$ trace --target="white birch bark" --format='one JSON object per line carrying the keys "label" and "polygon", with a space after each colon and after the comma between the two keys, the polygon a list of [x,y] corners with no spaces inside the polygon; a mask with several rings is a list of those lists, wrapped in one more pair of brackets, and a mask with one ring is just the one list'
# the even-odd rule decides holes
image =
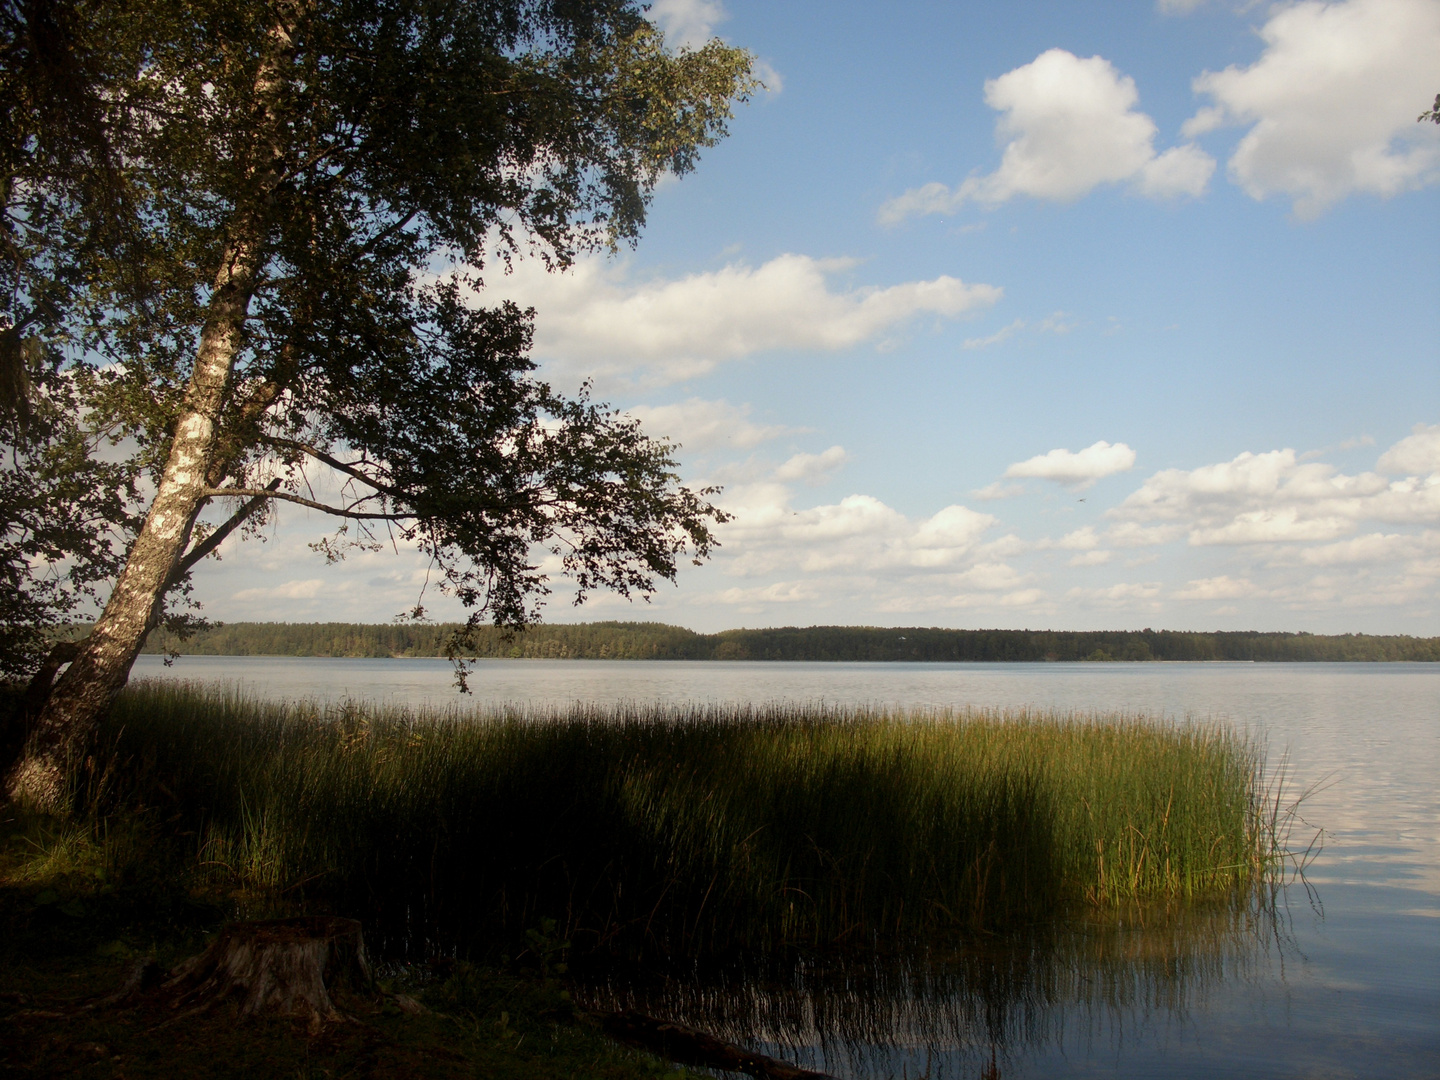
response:
{"label": "white birch bark", "polygon": [[122,687],[152,625],[151,618],[184,552],[210,483],[208,477],[232,371],[242,346],[245,321],[262,260],[270,198],[284,161],[283,95],[293,49],[291,28],[278,23],[270,32],[255,86],[261,129],[247,204],[239,206],[215,278],[194,366],[163,474],[147,516],[104,610],[87,641],[59,680],[34,722],[21,755],[4,780],[7,797],[40,812],[70,813],[70,778],[97,725]]}

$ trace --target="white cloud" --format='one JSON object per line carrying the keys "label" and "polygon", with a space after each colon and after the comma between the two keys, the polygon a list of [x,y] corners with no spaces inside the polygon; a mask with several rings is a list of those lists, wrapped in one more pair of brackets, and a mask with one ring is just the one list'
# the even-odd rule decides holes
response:
{"label": "white cloud", "polygon": [[1183,195],[1197,197],[1203,193],[1215,168],[1215,160],[1194,144],[1185,144],[1168,150],[1146,162],[1135,178],[1136,189],[1145,196],[1156,199],[1163,199]]}
{"label": "white cloud", "polygon": [[714,36],[714,27],[730,18],[721,0],[652,0],[646,15],[664,34],[668,45],[678,48],[700,48]]}
{"label": "white cloud", "polygon": [[1373,533],[1321,546],[1299,549],[1288,554],[1304,564],[1318,566],[1385,563],[1419,559],[1440,553],[1440,532],[1427,532],[1421,535]]}
{"label": "white cloud", "polygon": [[325,583],[322,579],[291,580],[281,585],[269,587],[256,587],[240,590],[232,594],[231,599],[240,602],[259,600],[281,600],[314,599],[324,589]]}
{"label": "white cloud", "polygon": [[752,73],[760,82],[764,88],[766,93],[772,96],[782,93],[784,86],[784,79],[780,72],[769,62],[759,58],[753,64]]}
{"label": "white cloud", "polygon": [[982,349],[1002,342],[1010,338],[1017,331],[1024,328],[1025,322],[1021,319],[1016,319],[1012,323],[985,337],[966,339],[962,344],[962,348],[966,350]]}
{"label": "white cloud", "polygon": [[1120,521],[1106,530],[1105,539],[1111,545],[1124,548],[1154,546],[1170,543],[1184,536],[1184,528],[1177,525],[1144,526],[1128,521]]}
{"label": "white cloud", "polygon": [[1189,144],[1157,154],[1153,143],[1158,130],[1151,117],[1135,109],[1139,96],[1132,78],[1120,74],[1109,61],[1096,55],[1085,60],[1057,47],[1040,55],[1036,60],[985,83],[985,103],[1003,114],[997,123],[997,136],[1006,143],[1000,166],[993,174],[969,178],[954,189],[935,182],[907,192],[881,207],[878,221],[889,226],[915,215],[952,212],[968,201],[994,206],[1018,195],[1063,202],[1076,200],[1101,185],[1130,182],[1139,193],[1154,198],[1202,195],[1216,163],[1202,150]]}
{"label": "white cloud", "polygon": [[[699,49],[716,36],[716,27],[730,18],[729,14],[721,0],[652,0],[645,16],[663,32],[666,44],[672,50]],[[783,78],[773,65],[761,58],[753,62],[752,73],[762,84],[767,94],[776,95],[783,90]]]}
{"label": "white cloud", "polygon": [[[1244,452],[1230,461],[1188,470],[1169,469],[1155,474],[1107,515],[1132,526],[1164,521],[1187,533],[1191,545],[1303,543],[1335,540],[1355,531],[1364,520],[1403,524],[1440,523],[1440,471],[1391,481],[1372,471],[1349,476],[1328,463],[1301,461],[1292,449],[1259,453]],[[1431,429],[1422,425],[1379,458],[1392,472],[1434,465],[1429,440]]]}
{"label": "white cloud", "polygon": [[1099,540],[1093,527],[1088,525],[1065,535],[1054,545],[1062,549],[1088,551],[1099,546]]}
{"label": "white cloud", "polygon": [[1083,567],[1103,565],[1109,562],[1113,553],[1108,550],[1092,550],[1073,556],[1066,564],[1072,567]]}
{"label": "white cloud", "polygon": [[1015,608],[1032,608],[1045,604],[1049,599],[1047,594],[1041,589],[1032,588],[1009,593],[1000,597],[998,603],[1004,607]]}
{"label": "white cloud", "polygon": [[1067,334],[1074,329],[1076,324],[1066,322],[1066,313],[1062,311],[1056,311],[1041,321],[1036,328],[1039,332],[1052,333],[1059,335]]}
{"label": "white cloud", "polygon": [[1256,595],[1255,586],[1249,581],[1244,579],[1236,580],[1224,575],[1215,577],[1190,581],[1188,587],[1175,593],[1175,598],[1183,600],[1211,600],[1243,598]]}
{"label": "white cloud", "polygon": [[980,559],[978,544],[997,519],[958,505],[947,506],[928,518],[911,519],[872,496],[855,494],[834,503],[799,510],[793,506],[791,489],[781,482],[760,482],[728,488],[719,503],[734,519],[716,530],[723,546],[718,560],[728,573],[750,577],[774,573],[788,568],[810,573],[832,572],[898,574],[962,571]]}
{"label": "white cloud", "polygon": [[782,482],[802,482],[813,485],[825,482],[831,474],[849,460],[849,456],[842,446],[834,445],[820,454],[797,453],[775,470],[775,478]]}
{"label": "white cloud", "polygon": [[1164,14],[1175,15],[1183,15],[1191,13],[1205,4],[1208,0],[1157,0],[1156,6],[1158,11]]}
{"label": "white cloud", "polygon": [[1251,126],[1228,162],[1230,177],[1256,200],[1278,193],[1291,197],[1297,216],[1310,219],[1352,193],[1363,192],[1386,197],[1440,181],[1440,131],[1432,124],[1416,124],[1416,115],[1435,94],[1440,48],[1440,5],[1433,0],[1346,0],[1336,3],[1309,1],[1276,7],[1259,32],[1266,49],[1254,64],[1201,74],[1194,82],[1195,91],[1211,96],[1216,105],[1202,109],[1183,130],[1193,136],[1226,122]]}
{"label": "white cloud", "polygon": [[1034,478],[1051,480],[1069,486],[1082,489],[1090,486],[1097,480],[1132,468],[1136,458],[1135,452],[1124,443],[1112,444],[1102,440],[1078,452],[1058,449],[1009,466],[1004,474],[1004,478]]}
{"label": "white cloud", "polygon": [[1019,332],[1028,328],[1034,333],[1049,333],[1059,335],[1067,334],[1075,328],[1075,323],[1066,322],[1066,313],[1058,310],[1032,326],[1025,319],[1019,318],[988,336],[965,339],[961,347],[965,350],[973,350],[986,348],[1004,342]]}
{"label": "white cloud", "polygon": [[749,419],[751,405],[735,406],[723,400],[713,401],[692,397],[682,402],[658,406],[634,406],[626,411],[641,421],[649,436],[670,438],[690,450],[721,448],[750,449],[763,442],[791,434],[796,430],[784,426],[756,424]]}
{"label": "white cloud", "polygon": [[697,602],[739,606],[757,611],[762,610],[765,605],[778,603],[785,604],[812,601],[819,598],[820,593],[815,583],[800,581],[786,581],[764,586],[746,588],[734,587],[698,597]]}
{"label": "white cloud", "polygon": [[989,501],[1009,498],[1024,494],[1027,490],[1023,484],[1006,484],[1001,481],[996,481],[984,487],[972,490],[971,494],[974,498],[984,501]]}
{"label": "white cloud", "polygon": [[1074,587],[1067,591],[1066,600],[1073,602],[1083,602],[1096,607],[1114,609],[1131,609],[1149,611],[1160,610],[1160,605],[1155,601],[1163,589],[1160,582],[1139,583],[1118,583],[1110,586],[1094,588]]}
{"label": "white cloud", "polygon": [[1341,515],[1326,516],[1306,515],[1300,507],[1289,506],[1276,509],[1257,510],[1239,513],[1230,522],[1214,527],[1196,527],[1190,532],[1190,543],[1198,546],[1213,545],[1267,543],[1285,541],[1313,541],[1328,540],[1348,532],[1354,526],[1352,521]]}
{"label": "white cloud", "polygon": [[771,350],[840,350],[883,338],[923,315],[949,319],[997,302],[1004,290],[987,284],[969,284],[948,275],[884,287],[832,289],[827,276],[852,268],[855,261],[786,254],[755,267],[740,263],[671,280],[630,281],[625,265],[596,258],[583,260],[566,273],[547,273],[538,260],[517,261],[514,274],[494,282],[487,292],[538,309],[534,351],[537,357],[584,374],[639,377],[654,384],[701,375],[720,363]]}
{"label": "white cloud", "polygon": [[1415,425],[1410,436],[1405,437],[1383,454],[1377,463],[1377,468],[1380,472],[1392,475],[1420,476],[1440,473],[1440,425],[1426,425],[1422,423]]}

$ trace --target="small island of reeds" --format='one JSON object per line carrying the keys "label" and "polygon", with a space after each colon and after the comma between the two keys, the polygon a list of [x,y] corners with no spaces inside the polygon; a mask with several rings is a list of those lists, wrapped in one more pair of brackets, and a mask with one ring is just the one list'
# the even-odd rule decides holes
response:
{"label": "small island of reeds", "polygon": [[262,703],[231,690],[142,682],[124,692],[111,715],[85,798],[99,817],[118,814],[163,830],[192,874],[222,879],[253,893],[307,898],[364,919],[380,951],[399,955],[439,949],[470,956],[545,924],[576,947],[699,952],[829,943],[1034,924],[1072,907],[1233,897],[1261,884],[1279,856],[1277,801],[1265,785],[1262,750],[1253,740],[1219,725],[1037,712],[892,712],[803,705],[577,708],[567,711],[426,712],[376,706]]}

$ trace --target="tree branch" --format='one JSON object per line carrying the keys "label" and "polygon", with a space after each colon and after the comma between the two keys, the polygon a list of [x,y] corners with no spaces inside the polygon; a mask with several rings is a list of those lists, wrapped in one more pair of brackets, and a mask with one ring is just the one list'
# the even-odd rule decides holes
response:
{"label": "tree branch", "polygon": [[240,488],[213,488],[205,491],[204,496],[208,498],[223,497],[277,499],[300,505],[332,515],[361,520],[408,521],[417,517],[412,513],[397,514],[364,512],[346,508],[336,507],[289,493],[276,490]]}
{"label": "tree branch", "polygon": [[[268,499],[268,495],[256,495],[243,504],[228,520],[211,532],[207,538],[179,561],[167,584],[167,591],[197,564],[220,546],[227,537],[265,504]],[[277,477],[270,482],[264,490],[269,493],[275,492],[281,484],[281,478]]]}
{"label": "tree branch", "polygon": [[363,483],[388,496],[395,497],[397,493],[394,488],[384,484],[353,466],[340,461],[327,453],[308,443],[271,436],[266,436],[264,441],[273,446],[298,450],[310,456],[318,461]]}

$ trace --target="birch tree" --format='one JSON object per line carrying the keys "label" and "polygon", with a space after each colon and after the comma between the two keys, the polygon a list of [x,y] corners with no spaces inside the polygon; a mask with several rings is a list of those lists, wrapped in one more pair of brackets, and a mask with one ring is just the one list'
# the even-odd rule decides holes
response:
{"label": "birch tree", "polygon": [[[634,242],[659,177],[688,172],[752,86],[749,55],[717,42],[675,54],[629,0],[31,0],[7,6],[6,78],[17,93],[5,117],[5,321],[45,398],[82,430],[87,468],[124,459],[111,483],[106,542],[70,557],[71,570],[112,557],[119,570],[92,631],[40,671],[43,704],[5,781],[9,797],[43,810],[66,811],[71,771],[146,639],[204,556],[288,502],[333,516],[339,527],[318,544],[329,556],[391,536],[417,545],[472,616],[516,627],[534,619],[548,586],[535,552],[553,551],[581,598],[595,588],[646,596],[686,558],[706,557],[720,512],[677,480],[671,447],[581,393],[567,399],[536,378],[528,354],[535,313],[479,300],[516,256],[564,269],[580,252]],[[38,29],[61,34],[86,123],[79,137],[47,123],[24,47]],[[338,499],[314,496],[317,472],[337,479]]]}

